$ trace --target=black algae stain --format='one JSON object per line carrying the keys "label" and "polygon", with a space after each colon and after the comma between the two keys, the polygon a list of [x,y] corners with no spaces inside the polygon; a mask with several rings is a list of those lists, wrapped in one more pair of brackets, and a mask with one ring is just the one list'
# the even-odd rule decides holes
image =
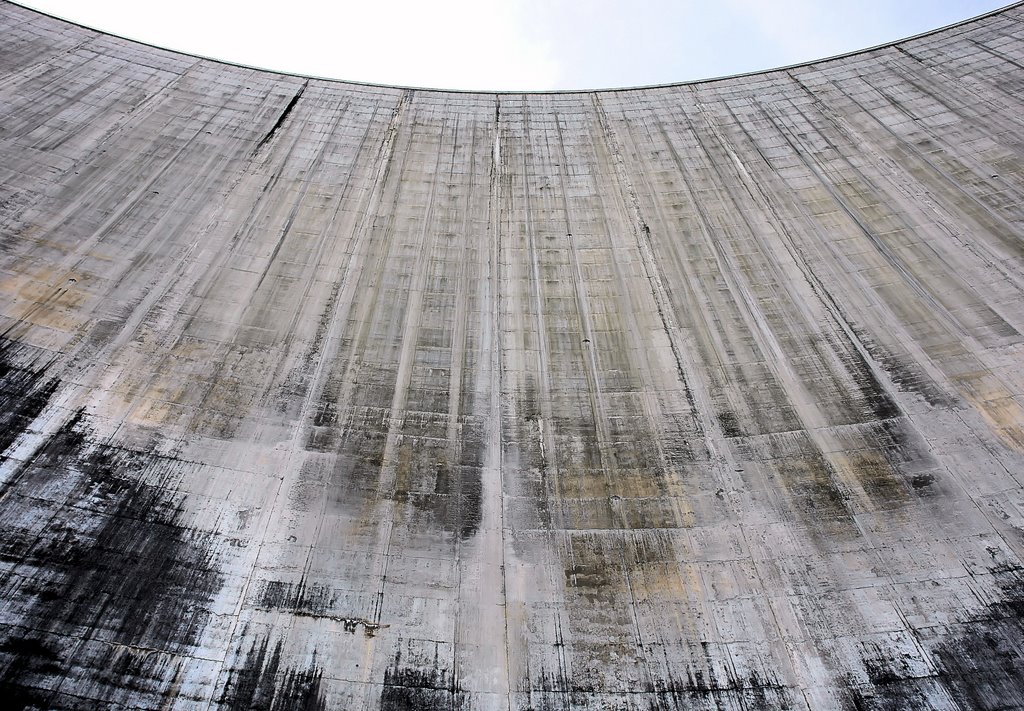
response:
{"label": "black algae stain", "polygon": [[463,707],[463,693],[454,676],[448,669],[443,668],[436,650],[433,658],[416,659],[412,664],[403,664],[401,651],[396,654],[393,664],[386,670],[380,704],[381,711],[455,711]]}
{"label": "black algae stain", "polygon": [[[849,327],[871,357],[887,374],[898,390],[918,395],[933,407],[951,408],[957,406],[957,399],[942,389],[924,370],[920,364],[908,358],[897,356],[868,335],[866,331],[847,321]],[[872,380],[878,380],[872,376]]]}
{"label": "black algae stain", "polygon": [[929,488],[935,481],[934,476],[930,474],[919,474],[913,476],[911,479],[911,484],[915,490],[920,490]]}
{"label": "black algae stain", "polygon": [[[831,424],[846,424],[874,420],[884,420],[902,415],[900,408],[886,388],[876,375],[868,361],[850,338],[840,330],[835,333],[826,336],[830,349],[841,361],[856,390],[851,392],[837,380],[836,385],[843,395],[833,399],[831,405],[841,408],[835,413],[837,418]],[[830,360],[822,344],[815,342],[814,347],[819,362],[826,363]]]}
{"label": "black algae stain", "polygon": [[459,503],[458,526],[460,537],[464,540],[471,538],[477,533],[482,519],[482,503],[483,471],[485,452],[484,434],[481,427],[463,429],[462,444],[459,458],[458,477],[458,491]]}
{"label": "black algae stain", "polygon": [[899,416],[903,413],[893,398],[872,370],[863,356],[859,351],[852,349],[857,370],[855,379],[858,387],[874,419],[885,420]]}
{"label": "black algae stain", "polygon": [[964,708],[979,709],[999,709],[1024,708],[1024,659],[1020,656],[1024,646],[1024,567],[1003,565],[991,570],[1004,596],[1003,600],[989,605],[984,615],[967,625],[968,632],[943,643],[935,653],[945,686]]}
{"label": "black algae stain", "polygon": [[1024,568],[1016,565],[1001,565],[990,570],[1003,594],[1003,599],[986,606],[983,613],[958,626],[956,631],[940,641],[931,651],[936,673],[922,676],[912,676],[906,666],[897,660],[873,658],[864,661],[870,685],[851,688],[852,705],[859,711],[897,711],[935,708],[932,700],[951,697],[960,708],[981,711],[1024,709],[1024,661],[1020,652],[1024,647]]}
{"label": "black algae stain", "polygon": [[[394,500],[401,506],[408,507],[409,525],[415,530],[439,532],[466,540],[476,535],[481,523],[482,509],[483,462],[485,447],[482,433],[476,424],[461,427],[458,453],[451,453],[439,431],[432,437],[404,436],[397,458]],[[421,431],[435,432],[433,423],[427,423]]]}
{"label": "black algae stain", "polygon": [[[131,691],[131,702],[146,706],[171,694],[175,664],[167,664],[167,655],[187,655],[196,644],[209,619],[208,607],[224,581],[216,566],[211,535],[195,531],[181,524],[182,500],[143,478],[181,465],[175,460],[97,442],[80,411],[19,469],[0,502],[0,559],[7,571],[0,578],[0,596],[15,619],[0,630],[0,698],[17,700],[23,706],[102,705]],[[124,667],[125,652],[135,650],[141,653],[141,662]]]}
{"label": "black algae stain", "polygon": [[58,378],[46,379],[46,366],[36,367],[16,364],[21,347],[15,342],[0,336],[0,456],[25,432],[47,405],[60,383]]}
{"label": "black algae stain", "polygon": [[60,674],[60,656],[56,650],[37,638],[23,638],[21,639],[8,639],[0,644],[0,658],[10,659],[8,666],[0,674],[0,693],[3,697],[4,707],[10,709],[45,708],[47,700],[41,690],[25,685],[7,683],[7,679],[18,680],[33,675],[52,674]]}
{"label": "black algae stain", "polygon": [[297,583],[291,583],[275,580],[267,581],[260,593],[257,604],[260,608],[290,611],[294,614],[310,616],[327,616],[335,602],[336,595],[330,588],[317,584],[309,584],[304,578]]}
{"label": "black algae stain", "polygon": [[242,665],[231,671],[223,694],[219,702],[221,708],[233,711],[326,711],[327,704],[321,688],[323,671],[317,664],[315,651],[308,666],[304,669],[282,667],[282,641],[277,641],[271,653],[268,638],[254,640]]}
{"label": "black algae stain", "polygon": [[761,711],[791,709],[797,708],[791,697],[791,690],[776,680],[764,678],[755,671],[744,677],[736,677],[729,672],[724,680],[715,679],[714,673],[688,669],[687,681],[677,681],[668,689],[657,691],[658,704],[654,708],[677,709],[706,708],[740,708]]}
{"label": "black algae stain", "polygon": [[315,583],[309,583],[304,576],[298,583],[294,583],[276,580],[265,581],[254,599],[257,609],[280,611],[301,617],[318,618],[342,623],[346,632],[355,633],[360,627],[366,637],[373,637],[379,629],[389,626],[373,622],[364,618],[344,617],[335,613],[339,592],[329,587]]}
{"label": "black algae stain", "polygon": [[[750,711],[779,711],[804,708],[802,703],[798,705],[794,700],[793,690],[776,680],[754,672],[744,676],[737,676],[727,671],[725,678],[716,678],[709,658],[708,669],[685,668],[685,678],[681,678],[676,671],[670,672],[669,677],[634,691],[643,702],[629,705],[631,709],[647,708],[651,711],[687,711],[691,709],[746,709]],[[528,711],[562,711],[579,708],[608,708],[608,692],[584,689],[577,683],[567,684],[562,680],[542,673],[539,677],[539,687],[532,690]],[[711,657],[704,642],[706,656]]]}
{"label": "black algae stain", "polygon": [[717,420],[725,438],[734,438],[741,437],[745,434],[740,426],[736,414],[730,411],[722,411],[717,414]]}

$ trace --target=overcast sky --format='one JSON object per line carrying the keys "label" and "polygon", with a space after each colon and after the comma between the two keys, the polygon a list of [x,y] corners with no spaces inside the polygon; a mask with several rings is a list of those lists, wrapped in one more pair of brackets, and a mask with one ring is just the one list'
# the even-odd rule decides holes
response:
{"label": "overcast sky", "polygon": [[290,0],[275,3],[186,0],[164,3],[117,0],[27,0],[23,4],[103,30],[169,48],[266,68],[350,80],[416,86],[467,89],[585,89],[686,81],[774,67],[850,51],[912,35],[1001,7],[1007,0],[597,0],[377,0],[373,2]]}

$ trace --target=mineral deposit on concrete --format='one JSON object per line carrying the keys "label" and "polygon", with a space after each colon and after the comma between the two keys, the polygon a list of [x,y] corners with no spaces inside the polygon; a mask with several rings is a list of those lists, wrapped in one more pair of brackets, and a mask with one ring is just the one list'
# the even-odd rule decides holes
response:
{"label": "mineral deposit on concrete", "polygon": [[574,93],[464,93],[369,86],[277,74],[186,56],[101,34],[4,2],[0,6],[0,688],[4,708],[553,710],[558,709],[1024,709],[1024,7],[1018,5],[955,27],[842,58],[735,78],[666,87]]}

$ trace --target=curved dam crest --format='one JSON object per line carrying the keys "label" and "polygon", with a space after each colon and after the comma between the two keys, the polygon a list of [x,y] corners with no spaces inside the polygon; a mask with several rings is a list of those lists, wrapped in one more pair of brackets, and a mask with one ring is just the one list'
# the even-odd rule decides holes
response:
{"label": "curved dam crest", "polygon": [[798,67],[677,86],[571,93],[472,93],[380,87],[277,74],[149,48],[0,1],[0,693],[11,708],[552,710],[557,709],[1024,709],[1024,8],[1020,5],[891,45]]}

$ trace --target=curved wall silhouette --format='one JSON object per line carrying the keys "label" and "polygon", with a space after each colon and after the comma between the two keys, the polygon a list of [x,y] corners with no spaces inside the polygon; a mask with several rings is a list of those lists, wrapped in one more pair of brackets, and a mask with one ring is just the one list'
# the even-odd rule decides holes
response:
{"label": "curved wall silhouette", "polygon": [[463,93],[366,86],[257,71],[139,45],[3,3],[0,22],[0,690],[11,704],[42,708],[405,709],[1007,709],[1024,707],[1024,342],[1024,9],[1019,6],[887,47],[789,69],[680,86],[553,94]]}

